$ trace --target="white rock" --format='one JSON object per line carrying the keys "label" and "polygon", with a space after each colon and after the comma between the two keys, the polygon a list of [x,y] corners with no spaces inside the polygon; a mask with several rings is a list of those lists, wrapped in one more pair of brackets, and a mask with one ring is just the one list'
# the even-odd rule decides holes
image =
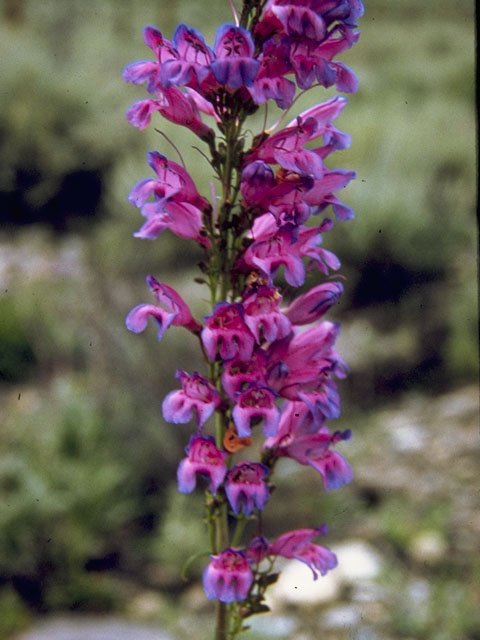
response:
{"label": "white rock", "polygon": [[334,571],[341,580],[351,583],[354,583],[359,580],[372,580],[378,576],[382,568],[382,558],[374,549],[364,542],[360,540],[351,540],[331,547],[332,551],[337,555],[338,561],[338,566]]}
{"label": "white rock", "polygon": [[172,637],[157,627],[133,624],[119,619],[109,618],[104,618],[100,616],[71,616],[73,617],[58,618],[47,621],[36,629],[22,636],[19,640],[142,640],[172,640]]}
{"label": "white rock", "polygon": [[296,629],[297,624],[293,617],[273,615],[269,615],[265,616],[255,616],[245,621],[252,630],[263,637],[276,638],[284,638],[288,637],[291,638]]}
{"label": "white rock", "polygon": [[354,605],[346,605],[342,606],[338,606],[330,609],[325,612],[322,617],[322,627],[333,629],[334,628],[356,627],[359,623],[361,619],[361,614],[358,607]]}
{"label": "white rock", "polygon": [[[424,429],[419,425],[412,422],[402,423],[404,424],[391,425],[390,435],[394,445],[397,450],[406,452],[420,450],[424,447],[427,437]],[[403,418],[399,417],[398,422],[403,422]]]}
{"label": "white rock", "polygon": [[291,560],[286,562],[281,570],[280,579],[266,592],[266,603],[273,611],[281,609],[285,605],[289,604],[302,605],[313,605],[332,601],[339,596],[341,584],[337,568],[325,576],[321,576],[314,582],[312,572],[304,563],[296,560]]}
{"label": "white rock", "polygon": [[433,564],[441,560],[445,555],[448,549],[447,544],[443,537],[436,531],[425,531],[421,532],[415,536],[411,543],[410,548],[411,555],[419,562],[425,562],[429,564]]}

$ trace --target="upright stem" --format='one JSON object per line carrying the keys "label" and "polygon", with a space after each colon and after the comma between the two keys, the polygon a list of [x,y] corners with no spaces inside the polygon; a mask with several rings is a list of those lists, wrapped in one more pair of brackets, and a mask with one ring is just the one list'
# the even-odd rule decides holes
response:
{"label": "upright stem", "polygon": [[227,631],[227,626],[228,622],[227,617],[227,606],[224,602],[216,601],[216,625],[215,640],[228,640]]}

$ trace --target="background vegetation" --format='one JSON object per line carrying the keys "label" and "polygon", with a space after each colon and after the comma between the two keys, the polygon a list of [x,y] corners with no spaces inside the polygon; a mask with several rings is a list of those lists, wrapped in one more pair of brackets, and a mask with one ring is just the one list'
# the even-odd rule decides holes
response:
{"label": "background vegetation", "polygon": [[[200,545],[195,499],[177,495],[173,477],[191,428],[163,424],[159,410],[162,398],[175,384],[173,370],[201,368],[193,339],[180,330],[170,332],[159,346],[152,330],[139,337],[126,332],[122,319],[133,305],[150,299],[143,278],[148,272],[180,289],[199,315],[206,311],[202,287],[190,283],[198,254],[167,234],[152,243],[131,238],[141,221],[137,211],[125,201],[130,187],[149,172],[143,153],[154,147],[170,156],[174,152],[152,128],[141,133],[129,127],[123,112],[142,92],[121,82],[121,69],[130,61],[150,57],[140,35],[144,24],[155,24],[169,37],[180,20],[197,26],[211,42],[217,24],[232,19],[225,0],[160,2],[69,0],[4,0],[0,5],[0,75],[2,82],[0,135],[0,636],[7,638],[41,613],[56,611],[126,611],[135,594],[150,588],[165,596],[163,619],[175,618],[174,598],[186,588],[178,576],[183,560]],[[363,38],[344,59],[360,76],[360,88],[337,123],[353,136],[353,147],[332,159],[339,166],[358,170],[358,180],[346,190],[344,199],[356,209],[357,220],[335,226],[325,244],[341,257],[347,292],[334,314],[344,324],[341,351],[354,372],[343,385],[344,427],[353,426],[363,444],[357,456],[368,456],[375,437],[371,426],[384,408],[422,393],[433,402],[447,392],[476,381],[478,362],[476,288],[474,54],[472,2],[370,0],[361,24]],[[322,510],[326,517],[346,509],[348,514],[335,530],[335,538],[349,535],[349,524],[361,522],[376,504],[354,487],[327,498],[305,494],[311,478],[300,474],[295,490],[285,487],[289,509],[279,507],[266,524],[272,536]],[[416,520],[413,505],[390,498],[374,513],[391,556],[393,579],[401,583],[411,569],[404,561],[418,522],[441,532],[448,518],[433,507]],[[420,623],[402,615],[392,616],[391,636],[455,640],[475,637],[468,578],[456,624],[438,631],[434,615]],[[156,124],[177,142],[202,193],[209,194],[210,168],[192,148],[194,137],[158,120]],[[450,591],[473,565],[462,562],[429,576],[436,593],[432,606],[437,613],[447,605]],[[308,93],[299,109],[328,97],[329,91]]]}

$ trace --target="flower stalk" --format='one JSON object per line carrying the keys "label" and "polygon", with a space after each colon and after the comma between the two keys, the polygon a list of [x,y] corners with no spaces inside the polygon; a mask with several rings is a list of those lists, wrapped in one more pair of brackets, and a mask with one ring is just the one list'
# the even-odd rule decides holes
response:
{"label": "flower stalk", "polygon": [[[337,221],[352,219],[354,212],[335,195],[355,177],[354,171],[327,168],[324,158],[350,145],[350,138],[333,125],[347,101],[337,96],[298,114],[290,124],[277,131],[298,96],[313,87],[334,87],[341,92],[354,92],[357,87],[356,76],[336,56],[359,40],[356,22],[363,12],[362,0],[244,0],[239,12],[230,0],[236,22],[218,27],[212,48],[195,28],[180,23],[170,42],[155,27],[144,28],[144,40],[154,53],[154,60],[134,62],[124,69],[125,81],[145,85],[151,97],[137,102],[126,113],[131,124],[143,130],[156,112],[176,125],[187,127],[207,147],[199,152],[209,163],[220,187],[220,203],[212,186],[210,201],[200,194],[187,169],[154,150],[146,155],[154,175],[137,182],[128,198],[139,209],[146,220],[134,236],[154,240],[166,230],[204,249],[200,281],[209,287],[211,308],[202,320],[195,319],[180,294],[152,276],[146,278],[157,304],[138,304],[127,316],[127,329],[138,333],[146,329],[150,317],[156,325],[159,341],[171,326],[183,327],[197,336],[205,363],[204,373],[176,371],[181,388],[168,393],[162,406],[164,420],[177,424],[197,424],[177,471],[178,491],[191,494],[201,480],[206,481],[205,516],[211,555],[202,575],[206,597],[216,601],[215,640],[233,640],[244,630],[247,617],[269,611],[263,600],[267,589],[279,578],[273,567],[278,556],[307,563],[315,579],[337,566],[336,556],[327,548],[311,541],[328,530],[325,526],[297,529],[280,535],[273,542],[264,537],[262,512],[271,499],[273,470],[284,456],[315,469],[327,492],[352,481],[352,467],[334,447],[350,437],[350,431],[330,431],[327,422],[340,416],[340,402],[336,380],[345,377],[348,368],[334,348],[340,325],[322,319],[344,291],[341,283],[328,275],[340,267],[339,259],[321,245],[335,222],[323,213],[331,209]],[[245,124],[261,105],[266,105],[263,129],[254,135]],[[293,299],[290,290],[303,286],[315,267],[324,279]],[[272,100],[283,113],[269,129],[267,103]],[[256,522],[257,534],[252,538],[246,537],[249,522]],[[230,533],[228,520],[236,522]],[[260,440],[260,451],[251,443]]]}

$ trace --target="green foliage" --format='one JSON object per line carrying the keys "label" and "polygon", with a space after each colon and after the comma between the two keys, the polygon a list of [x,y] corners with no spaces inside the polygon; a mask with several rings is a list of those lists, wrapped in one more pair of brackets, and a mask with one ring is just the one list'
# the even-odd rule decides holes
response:
{"label": "green foliage", "polygon": [[32,620],[28,608],[17,593],[9,586],[0,589],[0,618],[1,622],[0,631],[0,640],[7,640],[12,637],[14,633],[23,628]]}
{"label": "green foliage", "polygon": [[18,382],[23,380],[29,376],[35,368],[36,360],[29,337],[18,316],[16,300],[13,296],[3,296],[0,300],[0,343],[2,346],[0,352],[0,381],[9,382]]}

